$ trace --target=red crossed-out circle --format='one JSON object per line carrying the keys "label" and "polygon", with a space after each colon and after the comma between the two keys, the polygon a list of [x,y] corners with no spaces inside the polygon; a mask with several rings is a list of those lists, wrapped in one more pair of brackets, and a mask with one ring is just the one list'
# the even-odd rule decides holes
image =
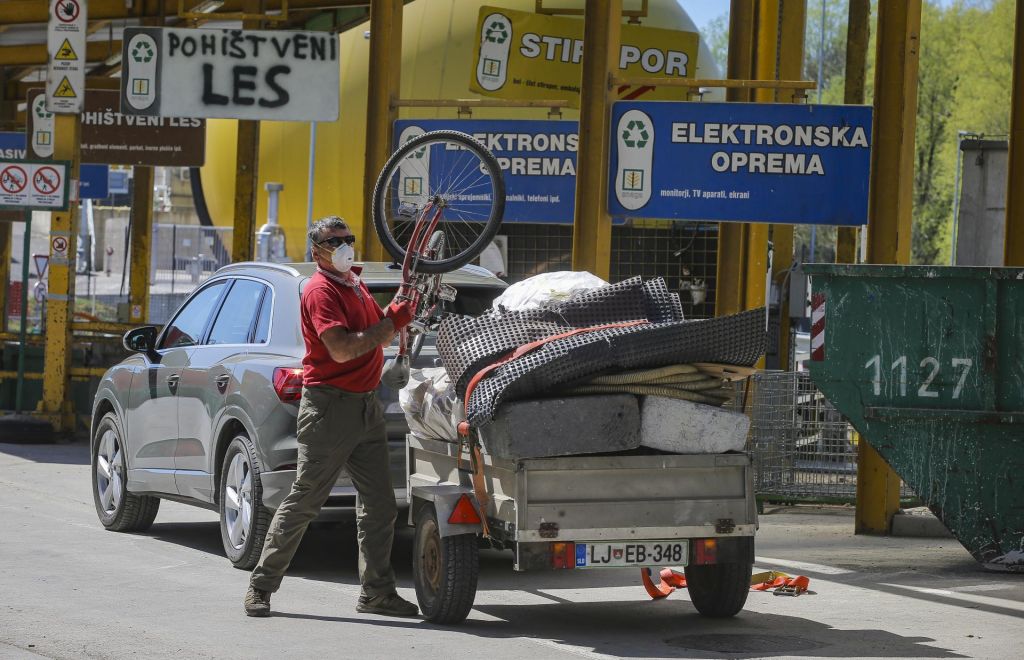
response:
{"label": "red crossed-out circle", "polygon": [[54,6],[54,13],[56,18],[63,23],[72,23],[77,19],[80,13],[80,8],[78,0],[58,0]]}
{"label": "red crossed-out circle", "polygon": [[52,247],[54,252],[61,253],[66,252],[68,245],[67,239],[63,237],[59,236],[52,239]]}
{"label": "red crossed-out circle", "polygon": [[55,168],[48,166],[38,168],[33,179],[33,186],[38,193],[43,194],[52,194],[60,187],[61,179],[60,173]]}
{"label": "red crossed-out circle", "polygon": [[26,187],[28,179],[27,175],[24,169],[16,165],[10,165],[0,172],[0,187],[5,192],[12,194],[20,193]]}

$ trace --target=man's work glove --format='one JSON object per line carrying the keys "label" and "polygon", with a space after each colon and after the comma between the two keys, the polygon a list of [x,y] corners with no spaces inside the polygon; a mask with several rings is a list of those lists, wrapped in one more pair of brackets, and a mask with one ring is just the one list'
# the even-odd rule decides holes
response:
{"label": "man's work glove", "polygon": [[385,311],[385,317],[391,319],[395,330],[398,331],[405,327],[413,320],[415,310],[410,300],[396,298],[390,303]]}

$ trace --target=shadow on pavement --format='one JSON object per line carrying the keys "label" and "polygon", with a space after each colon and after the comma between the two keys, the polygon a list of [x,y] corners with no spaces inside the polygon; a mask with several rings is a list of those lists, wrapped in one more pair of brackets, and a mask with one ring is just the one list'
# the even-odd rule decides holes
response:
{"label": "shadow on pavement", "polygon": [[74,465],[90,465],[89,445],[87,441],[82,440],[69,443],[45,444],[22,444],[0,443],[0,456],[6,455],[32,461],[38,463]]}

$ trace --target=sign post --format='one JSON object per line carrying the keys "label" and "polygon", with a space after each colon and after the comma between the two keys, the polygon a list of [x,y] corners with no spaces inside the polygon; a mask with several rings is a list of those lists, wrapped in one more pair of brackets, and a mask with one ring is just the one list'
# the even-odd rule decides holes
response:
{"label": "sign post", "polygon": [[50,0],[50,10],[47,33],[48,57],[46,88],[46,109],[55,113],[75,114],[81,112],[85,89],[85,70],[87,21],[86,0]]}
{"label": "sign post", "polygon": [[866,106],[827,106],[790,104],[617,102],[612,110],[608,205],[612,216],[740,222],[859,226],[866,223],[871,144],[871,108]]}

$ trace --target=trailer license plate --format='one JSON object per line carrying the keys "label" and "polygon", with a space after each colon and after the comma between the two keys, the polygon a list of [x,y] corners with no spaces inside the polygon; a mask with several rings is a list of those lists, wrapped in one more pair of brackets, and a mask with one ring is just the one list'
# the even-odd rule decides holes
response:
{"label": "trailer license plate", "polygon": [[576,543],[576,568],[582,568],[682,565],[688,563],[688,542],[684,540],[650,540],[639,542],[616,542],[598,543],[580,542]]}

